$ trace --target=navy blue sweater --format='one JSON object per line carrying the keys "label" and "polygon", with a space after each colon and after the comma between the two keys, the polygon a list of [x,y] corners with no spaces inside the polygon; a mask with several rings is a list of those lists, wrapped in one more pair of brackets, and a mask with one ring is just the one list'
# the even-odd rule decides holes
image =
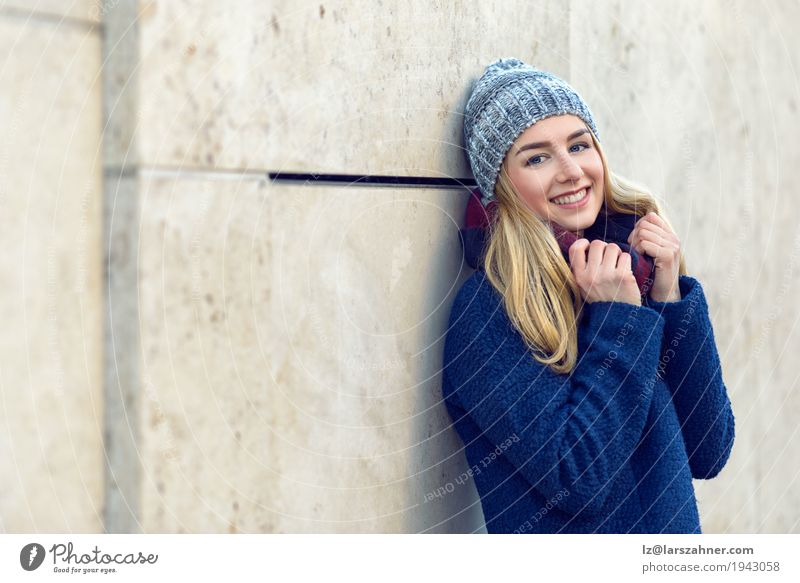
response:
{"label": "navy blue sweater", "polygon": [[734,418],[722,374],[703,289],[697,279],[680,276],[681,301],[670,303],[649,302],[641,307],[619,302],[587,303],[578,330],[578,362],[571,374],[556,374],[536,360],[508,319],[500,296],[479,270],[464,283],[453,302],[444,350],[443,393],[447,409],[461,440],[480,496],[488,533],[701,533],[701,529],[692,478],[711,479],[725,466],[734,442]]}

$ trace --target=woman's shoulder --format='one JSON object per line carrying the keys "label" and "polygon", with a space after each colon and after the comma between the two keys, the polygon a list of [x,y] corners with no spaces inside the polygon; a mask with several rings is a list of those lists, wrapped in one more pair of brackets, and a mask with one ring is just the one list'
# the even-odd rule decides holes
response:
{"label": "woman's shoulder", "polygon": [[448,335],[479,335],[485,338],[497,339],[496,337],[515,333],[513,327],[508,319],[501,294],[493,287],[483,271],[476,271],[465,280],[456,294],[450,312],[448,331]]}
{"label": "woman's shoulder", "polygon": [[456,294],[451,310],[451,324],[453,315],[459,316],[468,312],[475,313],[479,313],[495,309],[502,304],[502,299],[497,291],[491,284],[484,271],[476,271],[464,281]]}
{"label": "woman's shoulder", "polygon": [[[489,363],[504,370],[519,369],[522,362],[529,362],[524,358],[528,350],[522,338],[513,327],[507,315],[501,294],[493,287],[484,272],[477,271],[464,280],[456,295],[451,308],[448,326],[445,336],[444,353],[445,377],[454,373],[452,369],[470,370],[477,365],[483,367]],[[540,366],[530,358],[530,364]]]}

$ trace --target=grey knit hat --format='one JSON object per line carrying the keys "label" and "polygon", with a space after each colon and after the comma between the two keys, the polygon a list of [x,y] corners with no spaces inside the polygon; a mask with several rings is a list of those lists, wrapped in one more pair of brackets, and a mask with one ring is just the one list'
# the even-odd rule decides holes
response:
{"label": "grey knit hat", "polygon": [[599,136],[593,116],[585,102],[569,84],[549,72],[539,70],[514,58],[505,58],[496,61],[489,65],[474,86],[465,108],[464,137],[470,165],[482,195],[481,202],[485,206],[494,199],[494,190],[503,160],[508,149],[523,131],[540,120],[557,115],[572,114],[585,121],[598,140]]}

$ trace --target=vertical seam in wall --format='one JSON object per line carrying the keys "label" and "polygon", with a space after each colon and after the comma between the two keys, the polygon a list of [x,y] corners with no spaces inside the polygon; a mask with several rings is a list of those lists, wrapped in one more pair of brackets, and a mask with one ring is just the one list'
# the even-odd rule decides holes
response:
{"label": "vertical seam in wall", "polygon": [[141,346],[138,295],[138,242],[140,229],[138,153],[134,137],[138,118],[138,80],[136,74],[139,48],[137,14],[138,0],[121,0],[105,5],[102,14],[102,56],[103,222],[103,365],[104,419],[103,445],[105,454],[103,521],[106,533],[140,533],[142,468],[139,450],[143,384],[141,366]]}

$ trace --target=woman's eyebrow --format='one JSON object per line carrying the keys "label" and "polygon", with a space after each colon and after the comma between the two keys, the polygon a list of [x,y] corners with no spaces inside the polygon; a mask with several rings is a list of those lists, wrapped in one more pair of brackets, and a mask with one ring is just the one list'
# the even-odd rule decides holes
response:
{"label": "woman's eyebrow", "polygon": [[[552,145],[552,143],[548,141],[531,143],[530,143],[519,148],[519,149],[516,155],[518,155],[524,151],[530,149],[540,148],[544,147],[548,147]],[[567,137],[567,142],[589,131],[586,127],[571,134]]]}

